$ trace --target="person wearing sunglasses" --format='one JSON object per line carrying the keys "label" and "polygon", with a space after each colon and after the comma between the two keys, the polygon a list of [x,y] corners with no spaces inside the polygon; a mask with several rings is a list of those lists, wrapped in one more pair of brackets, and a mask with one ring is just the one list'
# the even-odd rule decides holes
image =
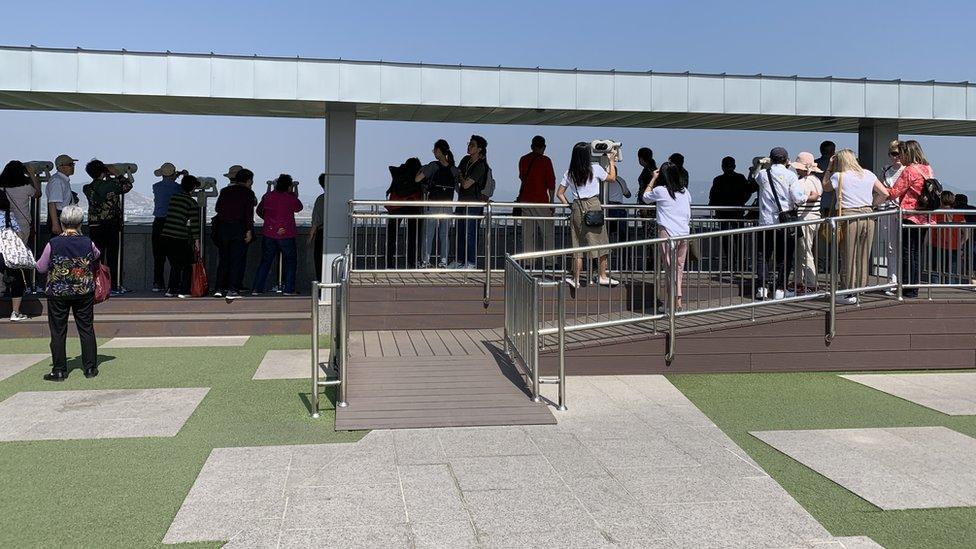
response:
{"label": "person wearing sunglasses", "polygon": [[[889,282],[893,284],[897,283],[897,267],[900,260],[896,246],[897,240],[894,235],[898,229],[898,219],[894,216],[889,216],[881,220],[883,234],[889,236],[884,244],[887,261]],[[880,179],[883,185],[890,190],[898,180],[904,168],[901,159],[899,150],[900,140],[894,140],[890,142],[888,156],[890,164],[883,169]],[[885,209],[898,208],[897,203],[893,200],[887,200],[880,207]],[[885,293],[890,296],[896,295],[894,290],[888,289]]]}

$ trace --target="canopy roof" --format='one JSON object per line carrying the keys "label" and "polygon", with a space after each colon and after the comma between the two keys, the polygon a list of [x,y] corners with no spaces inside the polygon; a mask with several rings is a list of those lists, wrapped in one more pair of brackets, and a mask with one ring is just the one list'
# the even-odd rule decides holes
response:
{"label": "canopy roof", "polygon": [[223,55],[80,50],[0,46],[0,108],[42,110],[301,117],[325,117],[331,108],[355,108],[358,118],[377,120],[517,124],[854,132],[863,118],[897,120],[901,134],[976,135],[976,85],[966,82],[951,83],[818,77],[535,69]]}

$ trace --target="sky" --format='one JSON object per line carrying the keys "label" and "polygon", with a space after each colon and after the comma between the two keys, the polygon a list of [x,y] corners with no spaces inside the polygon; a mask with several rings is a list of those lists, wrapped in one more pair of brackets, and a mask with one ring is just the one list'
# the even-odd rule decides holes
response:
{"label": "sky", "polygon": [[[902,1],[833,3],[818,11],[815,3],[796,8],[782,2],[562,1],[422,2],[238,1],[67,1],[35,0],[4,5],[7,24],[0,36],[2,45],[312,57],[497,66],[789,75],[948,81],[976,80],[976,33],[971,32],[976,3],[954,0],[923,3]],[[153,170],[167,160],[198,175],[220,176],[233,163],[252,168],[259,183],[286,172],[303,182],[300,194],[309,199],[316,189],[316,176],[324,169],[324,120],[199,116],[0,111],[0,160],[50,159],[63,152],[86,161],[91,158],[140,164],[136,189],[148,195]],[[743,168],[750,158],[780,144],[794,154],[803,150],[815,153],[825,138],[856,149],[856,134],[512,126],[359,121],[357,128],[356,197],[379,198],[389,183],[388,167],[413,156],[430,161],[432,142],[443,137],[460,153],[473,132],[488,138],[489,156],[498,185],[495,200],[513,200],[517,191],[516,163],[535,133],[546,136],[557,173],[565,170],[573,142],[609,137],[625,144],[620,172],[628,182],[637,183],[636,148],[649,146],[659,160],[674,152],[684,153],[696,202],[703,202],[723,156],[732,154]],[[920,137],[939,178],[949,189],[976,191],[968,160],[976,149],[976,137]]]}

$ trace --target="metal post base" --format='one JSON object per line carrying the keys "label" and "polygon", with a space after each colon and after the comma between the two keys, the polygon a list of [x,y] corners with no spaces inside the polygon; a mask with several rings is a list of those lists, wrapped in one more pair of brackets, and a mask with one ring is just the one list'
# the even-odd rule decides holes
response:
{"label": "metal post base", "polygon": [[542,398],[538,396],[532,398],[532,402],[536,403],[540,403],[542,402]]}
{"label": "metal post base", "polygon": [[317,419],[321,416],[320,415],[319,413],[313,413],[312,415],[311,413],[311,418],[316,419]]}
{"label": "metal post base", "polygon": [[565,405],[561,405],[557,407],[557,411],[567,411],[568,409]]}
{"label": "metal post base", "polygon": [[348,406],[348,403],[343,401],[339,401],[336,406],[342,408],[344,408]]}

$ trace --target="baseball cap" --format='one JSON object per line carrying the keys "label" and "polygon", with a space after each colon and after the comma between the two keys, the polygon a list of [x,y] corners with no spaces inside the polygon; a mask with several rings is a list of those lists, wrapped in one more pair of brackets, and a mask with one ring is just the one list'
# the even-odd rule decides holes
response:
{"label": "baseball cap", "polygon": [[228,170],[223,176],[232,180],[234,179],[238,172],[244,168],[240,165],[232,165]]}
{"label": "baseball cap", "polygon": [[62,155],[57,156],[55,160],[55,167],[70,165],[78,161],[78,160],[71,157],[65,154],[60,154]]}
{"label": "baseball cap", "polygon": [[786,149],[782,147],[774,147],[770,152],[770,158],[775,162],[782,162],[788,159],[789,155]]}

